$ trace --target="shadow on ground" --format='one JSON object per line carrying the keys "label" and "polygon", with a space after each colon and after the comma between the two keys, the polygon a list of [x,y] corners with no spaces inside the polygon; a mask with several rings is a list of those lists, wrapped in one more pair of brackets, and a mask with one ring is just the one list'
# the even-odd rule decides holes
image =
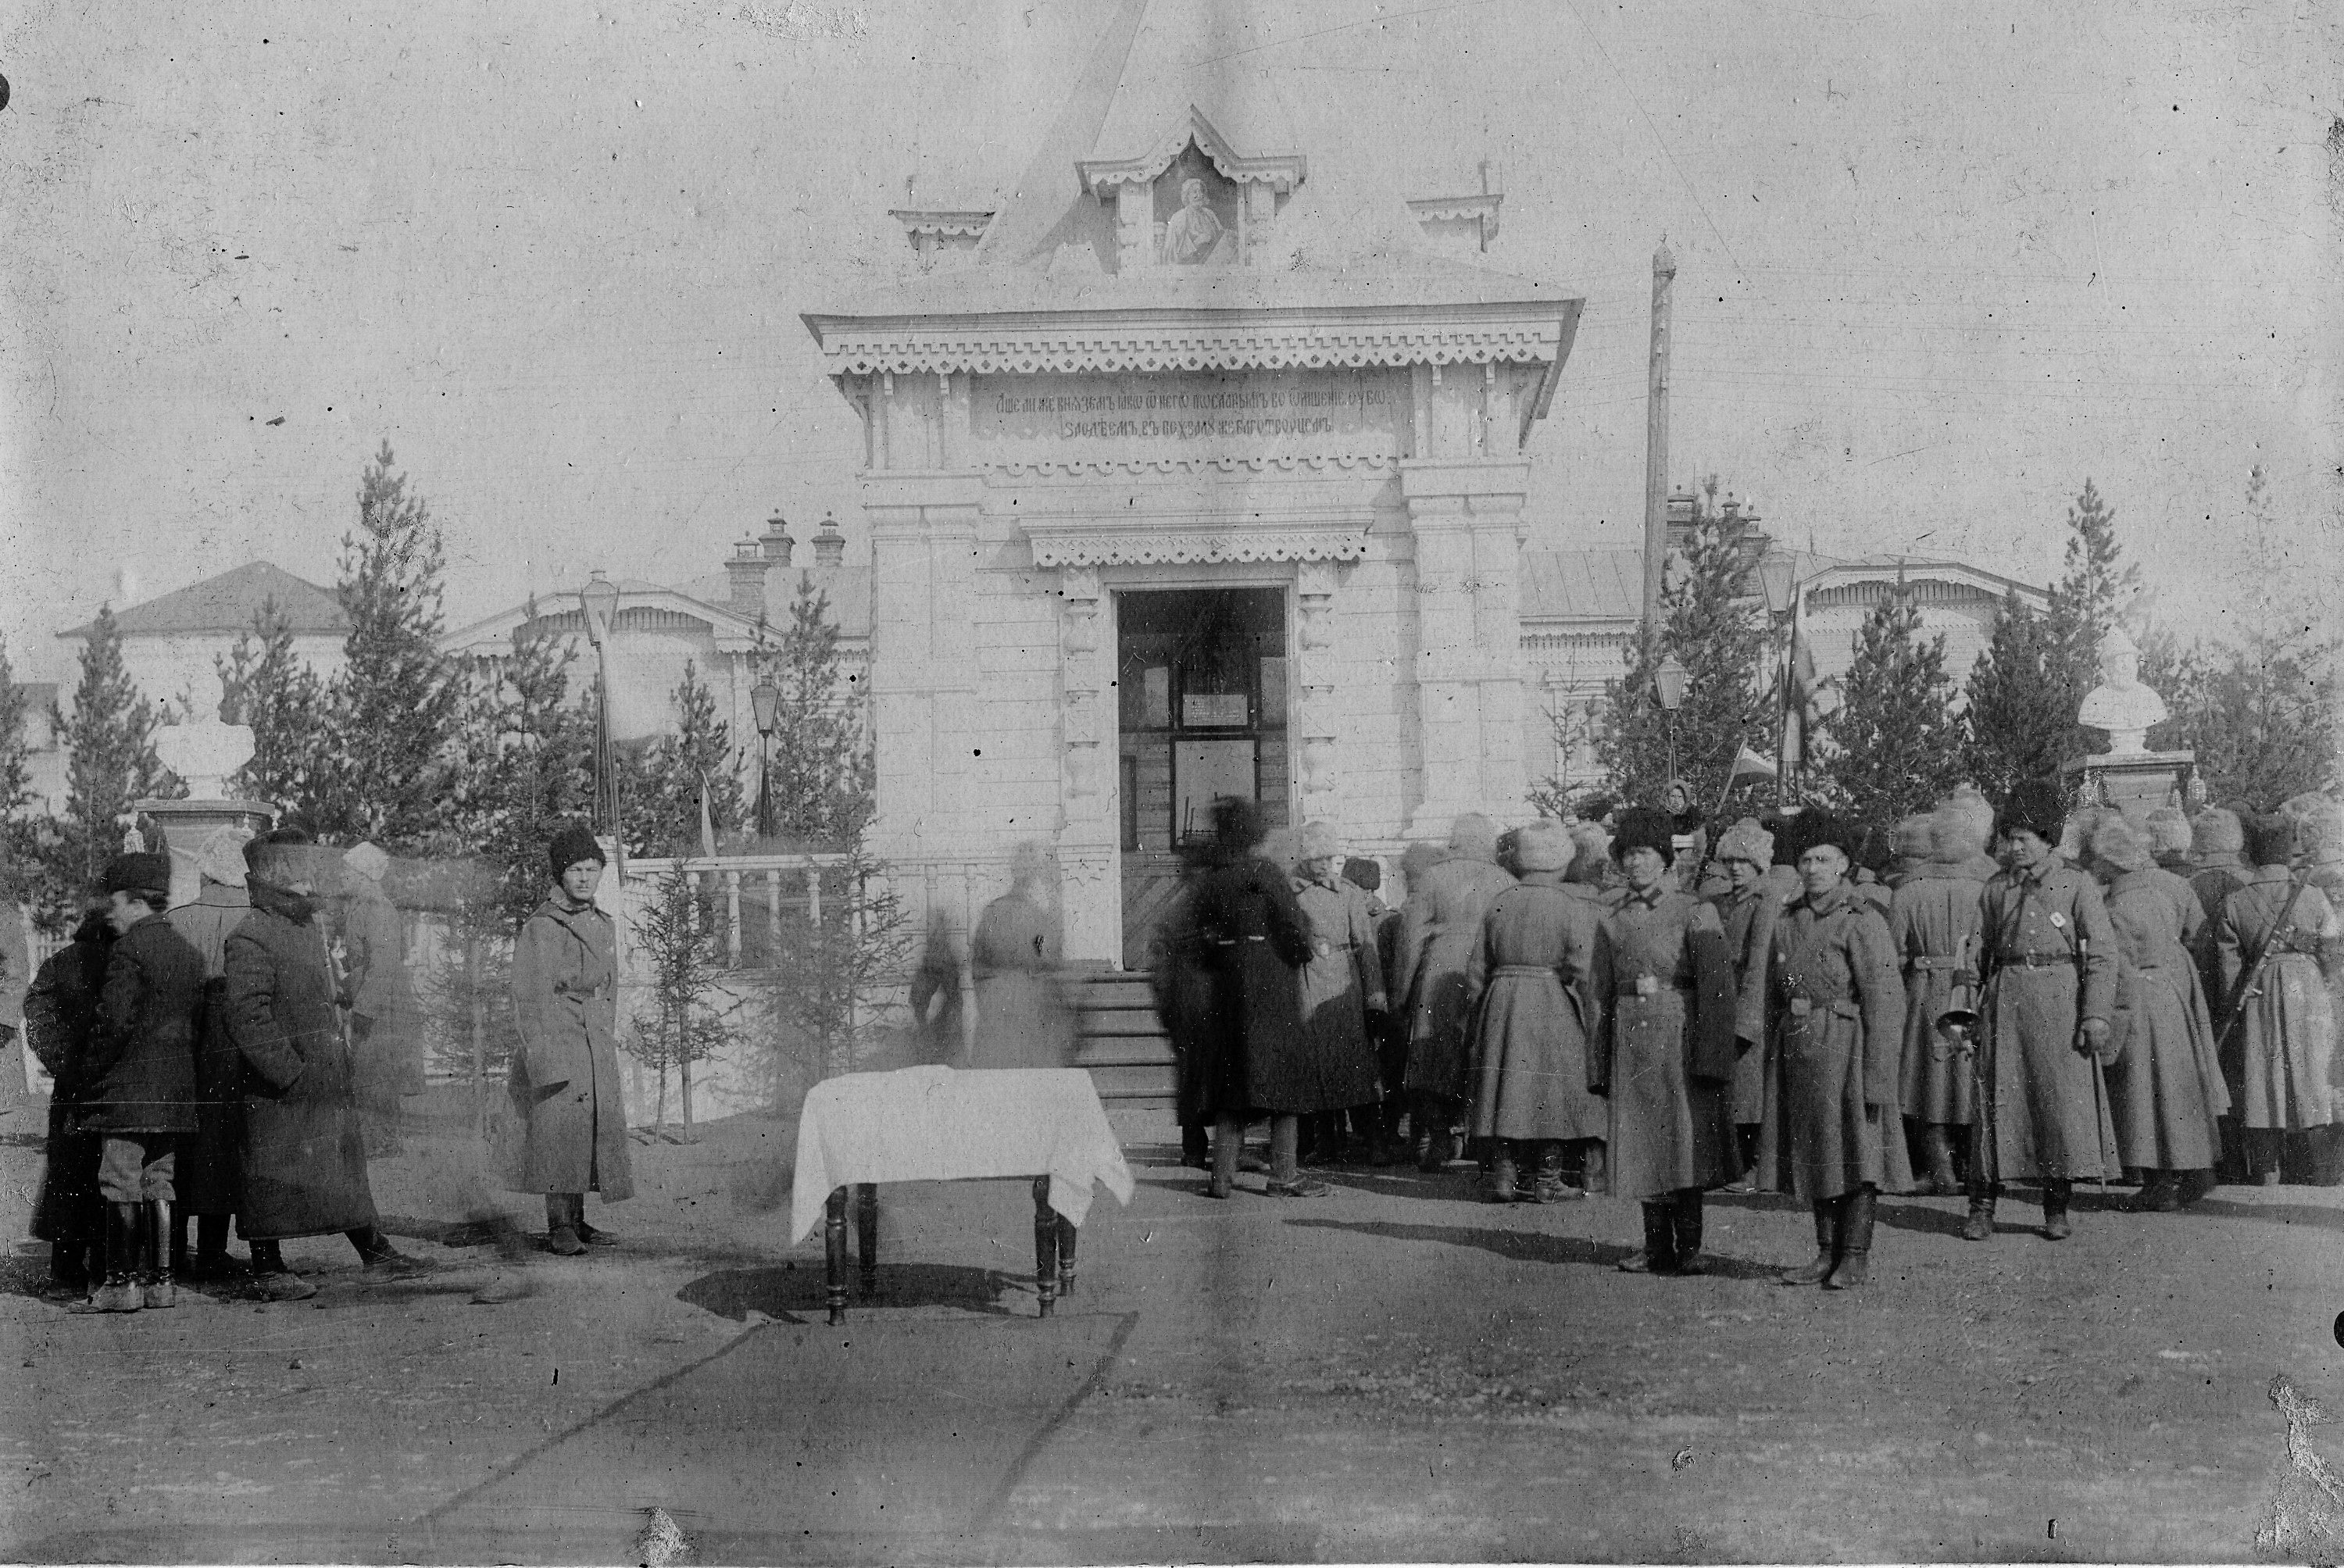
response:
{"label": "shadow on ground", "polygon": [[[1430,1241],[1480,1249],[1513,1261],[1564,1266],[1612,1267],[1637,1249],[1627,1246],[1538,1231],[1300,1219],[1287,1222],[1298,1228],[1336,1230],[1406,1240]],[[1733,1280],[1772,1280],[1780,1272],[1780,1264],[1761,1264],[1703,1251],[1708,1274]]]}
{"label": "shadow on ground", "polygon": [[[878,1270],[876,1294],[865,1296],[854,1283],[848,1300],[849,1311],[913,1307],[947,1307],[991,1317],[1033,1316],[1032,1306],[1003,1300],[1030,1290],[1032,1282],[996,1270],[971,1266],[883,1262]],[[703,1275],[684,1286],[676,1296],[682,1301],[735,1321],[745,1321],[752,1311],[785,1322],[820,1322],[826,1314],[824,1270],[785,1264],[722,1270]]]}

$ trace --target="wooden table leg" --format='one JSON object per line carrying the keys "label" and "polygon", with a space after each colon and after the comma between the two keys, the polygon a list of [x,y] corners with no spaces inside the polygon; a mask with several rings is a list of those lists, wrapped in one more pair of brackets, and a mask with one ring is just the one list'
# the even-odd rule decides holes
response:
{"label": "wooden table leg", "polygon": [[861,1183],[856,1186],[856,1239],[861,1294],[866,1298],[875,1295],[878,1258],[878,1195],[876,1183]]}
{"label": "wooden table leg", "polygon": [[1057,1219],[1058,1293],[1062,1299],[1074,1293],[1076,1272],[1076,1253],[1078,1229],[1073,1222],[1060,1215]]}
{"label": "wooden table leg", "polygon": [[1058,1217],[1048,1202],[1050,1179],[1046,1175],[1036,1178],[1034,1185],[1036,1279],[1040,1317],[1052,1317],[1056,1296],[1059,1270],[1058,1253],[1059,1233]]}
{"label": "wooden table leg", "polygon": [[824,1229],[826,1272],[826,1300],[830,1326],[844,1325],[847,1298],[846,1275],[846,1215],[849,1189],[843,1185],[834,1189],[826,1199]]}

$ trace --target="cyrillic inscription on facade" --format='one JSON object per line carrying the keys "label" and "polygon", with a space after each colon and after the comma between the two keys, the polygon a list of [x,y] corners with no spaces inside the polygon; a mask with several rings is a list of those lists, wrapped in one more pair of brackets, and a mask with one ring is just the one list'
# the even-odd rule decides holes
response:
{"label": "cyrillic inscription on facade", "polygon": [[990,460],[1009,462],[1233,457],[1398,457],[1403,385],[1389,369],[1312,372],[1177,373],[1153,376],[982,377],[973,388],[975,435]]}

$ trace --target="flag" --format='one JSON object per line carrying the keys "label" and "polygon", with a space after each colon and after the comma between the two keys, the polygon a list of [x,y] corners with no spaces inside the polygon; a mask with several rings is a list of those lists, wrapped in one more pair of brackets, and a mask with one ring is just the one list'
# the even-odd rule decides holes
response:
{"label": "flag", "polygon": [[1803,625],[1804,586],[1795,590],[1788,650],[1782,667],[1780,763],[1784,770],[1803,766],[1807,757],[1814,717],[1814,695],[1817,672]]}
{"label": "flag", "polygon": [[706,774],[703,770],[699,776],[700,786],[699,800],[700,840],[703,857],[713,859],[717,854],[716,842],[712,818],[709,785]]}
{"label": "flag", "polygon": [[1729,772],[1729,780],[1750,774],[1771,778],[1778,776],[1778,768],[1773,760],[1744,744],[1740,748]]}
{"label": "flag", "polygon": [[613,631],[606,638],[599,665],[608,695],[609,733],[613,742],[645,740],[671,733],[675,728],[669,696],[652,669],[637,656],[632,639]]}

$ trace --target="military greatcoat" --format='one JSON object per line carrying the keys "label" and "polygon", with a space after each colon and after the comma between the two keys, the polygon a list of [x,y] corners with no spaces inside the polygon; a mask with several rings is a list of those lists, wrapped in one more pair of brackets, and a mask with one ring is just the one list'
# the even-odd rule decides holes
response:
{"label": "military greatcoat", "polygon": [[2154,866],[2121,873],[2109,885],[2105,902],[2118,939],[2121,964],[2114,1027],[2121,1053],[2107,1073],[2120,1149],[2126,1166],[2150,1170],[2199,1170],[2214,1166],[2219,1148],[2219,1118],[2230,1106],[2217,1058],[2209,1018],[2191,950],[2204,921],[2202,907],[2188,881]]}
{"label": "military greatcoat", "polygon": [[1298,877],[1293,884],[1296,899],[1312,931],[1312,956],[1299,975],[1299,1001],[1305,1035],[1330,1077],[1330,1094],[1351,1096],[1346,1106],[1373,1105],[1382,1098],[1374,1042],[1369,1037],[1367,1014],[1389,1011],[1384,976],[1377,947],[1373,912],[1365,891],[1345,880],[1329,885]]}
{"label": "military greatcoat", "polygon": [[509,1076],[509,1096],[527,1134],[516,1168],[506,1174],[511,1191],[572,1194],[596,1189],[607,1203],[632,1197],[631,1151],[615,1048],[617,958],[615,929],[608,915],[592,905],[572,907],[558,897],[548,897],[525,923],[514,950],[511,989],[520,1044]]}
{"label": "military greatcoat", "polygon": [[2329,1125],[2335,1120],[2335,1021],[2322,968],[2334,968],[2344,934],[2334,907],[2319,887],[2306,885],[2297,898],[2283,927],[2278,922],[2289,896],[2289,873],[2284,866],[2265,866],[2224,900],[2216,942],[2226,996],[2257,956],[2268,946],[2270,955],[2251,994],[2239,1005],[2244,1016],[2228,1037],[2239,1066],[2239,1118],[2246,1128],[2292,1130]]}
{"label": "military greatcoat", "polygon": [[1781,1086],[1777,1123],[1762,1140],[1761,1157],[1776,1186],[1811,1202],[1845,1196],[1867,1186],[1894,1193],[1913,1185],[1898,1108],[1898,1074],[1904,1040],[1905,996],[1889,933],[1873,901],[1844,882],[1824,895],[1806,895],[1788,907],[1774,926],[1770,959],[1770,1026],[1776,1046]]}
{"label": "military greatcoat", "polygon": [[1529,881],[1500,893],[1490,905],[1468,972],[1469,995],[1473,998],[1474,1093],[1471,1136],[1521,1140],[1602,1139],[1608,1131],[1608,1108],[1589,1090],[1588,1049],[1600,1018],[1600,1007],[1591,991],[1595,948],[1601,922],[1600,907],[1551,881]]}
{"label": "military greatcoat", "polygon": [[1405,1081],[1408,1090],[1460,1098],[1470,1090],[1466,972],[1490,901],[1515,882],[1510,873],[1489,862],[1468,855],[1452,855],[1430,866],[1403,907],[1399,964],[1391,978],[1395,988],[1404,993],[1409,1014],[1409,1048]]}
{"label": "military greatcoat", "polygon": [[1977,1047],[1985,1053],[1981,1077],[1988,1098],[1980,1109],[1978,1142],[1987,1179],[2108,1179],[2121,1169],[2101,1063],[2079,1047],[2082,1020],[2113,1017],[2117,966],[2116,938],[2095,881],[2065,865],[2048,864],[2030,869],[1999,872],[1981,892],[1981,927],[1988,956]]}
{"label": "military greatcoat", "polygon": [[1901,1047],[1900,1100],[1902,1114],[1926,1124],[1968,1126],[1974,1118],[1975,1080],[1969,1056],[1941,1035],[1935,1026],[1952,1004],[1956,986],[1974,986],[1983,956],[1979,935],[1981,877],[1967,860],[1918,864],[1892,895],[1888,921],[1892,947],[1902,969],[1905,1000]]}
{"label": "military greatcoat", "polygon": [[1783,908],[1783,894],[1762,880],[1742,889],[1727,889],[1710,899],[1718,915],[1724,935],[1725,951],[1733,966],[1737,998],[1734,1030],[1737,1039],[1747,1042],[1737,1060],[1730,1096],[1733,1119],[1739,1125],[1758,1125],[1765,1119],[1771,1055],[1766,1025],[1766,975],[1773,929]]}
{"label": "military greatcoat", "polygon": [[1302,1114],[1349,1108],[1335,1096],[1302,1031],[1298,972],[1311,957],[1311,933],[1284,874],[1268,861],[1248,855],[1230,855],[1201,875],[1196,888],[1193,916],[1197,949],[1213,979],[1212,1019],[1217,1037],[1203,1095],[1218,1118],[1256,1113]]}
{"label": "military greatcoat", "polygon": [[195,902],[171,909],[167,917],[203,958],[207,977],[197,1057],[197,1127],[194,1135],[179,1140],[174,1181],[179,1212],[202,1215],[234,1214],[239,1206],[242,1128],[242,1065],[228,1027],[226,983],[226,943],[251,908],[245,890],[206,878]]}
{"label": "military greatcoat", "polygon": [[[1735,1058],[1732,974],[1715,910],[1665,881],[1645,893],[1627,892],[1601,926],[1594,953],[1592,989],[1601,1011],[1595,1048],[1589,1053],[1589,1087],[1608,1098],[1606,1189],[1614,1195],[1652,1200],[1682,1189],[1713,1188],[1733,1179],[1740,1168],[1728,1100]],[[1704,996],[1718,998],[1715,1017],[1701,1002]]]}

